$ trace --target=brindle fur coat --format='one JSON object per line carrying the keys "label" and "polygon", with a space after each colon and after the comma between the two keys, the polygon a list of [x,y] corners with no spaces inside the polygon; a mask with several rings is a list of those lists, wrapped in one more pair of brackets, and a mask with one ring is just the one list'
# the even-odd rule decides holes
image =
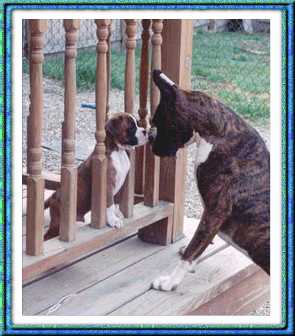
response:
{"label": "brindle fur coat", "polygon": [[170,156],[176,155],[177,150],[185,145],[195,132],[208,143],[212,145],[212,149],[206,161],[197,166],[196,178],[200,194],[204,204],[204,209],[198,229],[182,255],[183,260],[191,261],[199,257],[218,232],[224,233],[237,245],[247,253],[252,260],[268,273],[270,273],[270,156],[267,147],[258,132],[232,110],[217,100],[200,91],[187,91],[179,89],[176,85],[172,86],[162,80],[160,71],[154,71],[153,75],[155,83],[159,87],[161,94],[160,102],[152,121],[152,126],[157,127],[157,135],[153,142],[153,152],[160,156]]}

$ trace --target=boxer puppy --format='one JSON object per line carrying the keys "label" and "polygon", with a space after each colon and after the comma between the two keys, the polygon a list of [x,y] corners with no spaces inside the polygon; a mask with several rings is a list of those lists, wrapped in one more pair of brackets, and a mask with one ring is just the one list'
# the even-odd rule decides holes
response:
{"label": "boxer puppy", "polygon": [[153,79],[161,93],[161,99],[153,118],[149,138],[154,153],[160,157],[175,156],[178,149],[191,142],[197,133],[199,141],[195,164],[195,173],[199,192],[203,202],[204,210],[198,227],[190,243],[183,251],[180,263],[169,276],[160,277],[153,282],[153,288],[166,291],[173,290],[182,280],[186,272],[192,268],[193,261],[199,257],[217,234],[241,250],[266,272],[270,274],[270,156],[266,146],[258,132],[230,109],[215,99],[202,92],[181,90],[159,70],[154,70]]}
{"label": "boxer puppy", "polygon": [[[123,226],[123,215],[119,209],[118,200],[114,198],[119,192],[124,183],[130,167],[130,162],[126,150],[132,149],[137,146],[144,145],[147,141],[147,136],[144,128],[138,127],[136,119],[132,115],[125,113],[118,113],[111,117],[106,124],[105,130],[106,134],[105,144],[106,146],[106,154],[108,159],[107,178],[107,209],[106,211],[107,223],[110,227],[119,228]],[[77,221],[84,221],[84,216],[91,208],[91,162],[94,152],[78,167],[77,194]],[[59,188],[52,196],[45,201],[44,208],[50,208],[50,221],[49,228],[44,236],[44,240],[50,239],[59,235],[60,217],[60,206],[61,192]]]}

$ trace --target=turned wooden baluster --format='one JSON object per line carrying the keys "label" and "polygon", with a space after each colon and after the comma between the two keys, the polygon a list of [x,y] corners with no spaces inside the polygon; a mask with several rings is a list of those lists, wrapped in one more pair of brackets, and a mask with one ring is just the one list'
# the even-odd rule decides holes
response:
{"label": "turned wooden baluster", "polygon": [[[151,146],[147,145],[146,148],[145,182],[144,195],[144,201],[145,205],[151,206],[155,206],[159,200],[159,181],[160,159],[152,154]],[[163,27],[163,20],[157,19],[152,20],[152,32],[153,32],[151,40],[152,44],[152,53],[151,70],[157,69],[161,69],[161,51],[162,37],[161,35]],[[151,92],[150,96],[151,110],[151,117],[154,114],[160,99],[160,93],[158,89],[151,79]]]}
{"label": "turned wooden baluster", "polygon": [[[150,29],[151,19],[143,19],[142,22],[143,31],[141,36],[142,40],[141,54],[140,73],[140,96],[139,94],[140,104],[138,113],[140,118],[139,122],[139,126],[145,128],[147,127],[147,122],[146,118],[148,113],[147,106],[148,89],[149,75],[149,47],[150,33]],[[136,148],[135,174],[135,193],[139,194],[143,194],[144,190],[144,186],[145,174],[144,176],[145,168],[145,145],[140,147]]]}
{"label": "turned wooden baluster", "polygon": [[107,81],[108,85],[107,92],[107,100],[106,115],[106,119],[108,120],[110,116],[110,108],[109,99],[111,84],[111,35],[112,31],[111,26],[111,21],[113,20],[110,20],[109,30],[109,34],[107,42],[108,43],[107,60]]}
{"label": "turned wooden baluster", "polygon": [[42,176],[42,159],[41,140],[43,109],[43,85],[42,64],[44,59],[43,52],[43,34],[47,29],[47,20],[29,20],[30,30],[30,103],[29,115],[27,119],[27,128],[28,132],[27,137],[27,169],[28,173],[27,188],[27,211],[26,234],[26,253],[30,255],[40,255],[43,251],[43,236],[44,214],[44,180]]}
{"label": "turned wooden baluster", "polygon": [[75,138],[76,82],[76,65],[75,61],[77,54],[76,44],[77,40],[77,34],[80,24],[79,20],[66,19],[64,22],[64,27],[66,32],[65,37],[65,61],[64,76],[65,80],[64,103],[64,121],[62,125],[62,156],[61,179],[61,212],[60,235],[60,239],[64,241],[71,241],[75,239],[76,225],[77,190],[77,169],[75,166]]}
{"label": "turned wooden baluster", "polygon": [[107,93],[107,57],[108,45],[107,41],[109,30],[110,20],[103,19],[95,20],[97,28],[97,36],[98,40],[97,47],[96,87],[96,133],[95,131],[96,144],[92,161],[92,182],[91,205],[91,226],[98,228],[105,226],[106,222],[106,198],[107,182],[106,178],[107,168],[107,163],[105,143],[105,123],[106,115]]}
{"label": "turned wooden baluster", "polygon": [[[134,110],[135,90],[135,59],[136,37],[136,20],[125,20],[126,26],[126,54],[125,77],[125,94],[124,98],[125,112],[133,115]],[[129,173],[122,188],[121,197],[120,208],[125,217],[133,217],[134,195],[134,184],[135,152],[130,150],[129,155],[131,165]]]}

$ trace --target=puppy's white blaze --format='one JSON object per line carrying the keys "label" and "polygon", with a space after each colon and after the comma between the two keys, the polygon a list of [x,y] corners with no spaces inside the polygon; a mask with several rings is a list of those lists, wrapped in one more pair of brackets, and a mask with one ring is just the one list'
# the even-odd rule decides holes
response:
{"label": "puppy's white blaze", "polygon": [[169,84],[169,85],[174,86],[175,84],[172,80],[168,78],[165,74],[161,73],[160,76],[163,80]]}
{"label": "puppy's white blaze", "polygon": [[152,287],[157,290],[170,291],[176,288],[182,281],[186,274],[187,273],[192,270],[192,263],[191,263],[187,261],[181,260],[170,275],[166,276],[160,276],[159,278],[155,279],[153,283],[152,282]]}
{"label": "puppy's white blaze", "polygon": [[146,141],[148,140],[146,135],[144,134],[145,130],[144,128],[138,127],[137,126],[137,130],[135,135],[138,141],[138,145],[143,145],[148,142]]}
{"label": "puppy's white blaze", "polygon": [[138,141],[138,145],[137,146],[146,144],[148,140],[147,133],[146,131],[146,135],[144,134],[145,130],[144,128],[138,126],[136,118],[132,115],[130,113],[130,116],[134,121],[137,128],[136,133],[135,135]]}
{"label": "puppy's white blaze", "polygon": [[125,150],[118,149],[120,150],[116,151],[113,151],[111,154],[112,161],[115,169],[116,171],[116,176],[115,187],[113,191],[113,195],[116,195],[123,185],[127,175],[130,168],[130,161],[128,156]]}

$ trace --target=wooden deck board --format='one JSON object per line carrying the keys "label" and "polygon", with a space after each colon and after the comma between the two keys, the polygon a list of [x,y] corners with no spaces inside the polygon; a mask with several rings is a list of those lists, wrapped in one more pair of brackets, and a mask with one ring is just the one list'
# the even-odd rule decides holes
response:
{"label": "wooden deck board", "polygon": [[98,230],[86,225],[77,230],[76,236],[76,240],[72,242],[64,242],[55,237],[49,241],[44,242],[44,251],[43,255],[33,257],[23,253],[23,282],[28,282],[38,274],[45,272],[57,266],[81,257],[86,255],[86,254],[106,247],[135,233],[141,228],[173,215],[173,205],[170,203],[161,201],[156,207],[150,208],[143,205],[143,203],[136,204],[134,208],[134,216],[129,219],[124,219],[124,226],[119,230],[107,227]]}
{"label": "wooden deck board", "polygon": [[140,261],[145,258],[152,255],[166,247],[163,246],[145,243],[141,241],[136,237],[131,238],[103,251],[96,253],[44,278],[24,287],[23,290],[23,313],[27,315],[41,313],[60,300],[64,296],[83,291],[83,289],[87,288],[108,278],[135,263]]}
{"label": "wooden deck board", "polygon": [[[104,280],[85,288],[84,290],[79,291],[77,295],[70,299],[61,306],[59,310],[55,311],[52,315],[105,315],[111,312],[126,302],[131,300],[149,290],[151,282],[163,269],[172,268],[179,258],[178,253],[179,248],[189,241],[184,239],[168,247],[159,250],[146,258],[137,261],[133,260],[133,263]],[[204,254],[203,258],[213,253],[219,248],[226,247],[226,243],[217,237],[215,244],[209,246]],[[133,252],[136,257],[143,243],[141,243],[139,249],[135,249]],[[99,262],[96,266],[99,268]]]}
{"label": "wooden deck board", "polygon": [[[202,311],[207,303],[225,297],[222,293],[229,293],[232,288],[238,293],[242,290],[236,289],[241,283],[244,291],[255,287],[255,276],[259,269],[249,259],[217,237],[204,253],[193,274],[188,274],[183,282],[176,291],[167,293],[157,291],[150,289],[150,283],[157,276],[171,270],[179,259],[178,252],[179,248],[188,243],[197,226],[197,221],[187,219],[184,226],[187,237],[167,247],[144,243],[135,236],[74,263],[62,269],[28,285],[23,288],[23,315],[32,315],[94,315],[180,315],[189,314],[195,311],[197,316],[198,308]],[[252,308],[257,304],[259,290],[252,290],[254,300],[251,295],[246,296],[246,300]],[[259,280],[259,288],[264,288],[263,295],[267,295],[268,277]],[[236,312],[241,311],[245,312],[245,306],[240,309],[238,303],[232,306]],[[69,294],[69,296],[56,311],[54,306]],[[227,308],[226,314],[230,313],[231,309]],[[252,279],[247,285],[247,279]]]}
{"label": "wooden deck board", "polygon": [[212,300],[199,307],[195,310],[192,311],[187,315],[247,315],[263,305],[266,301],[270,299],[270,284],[268,275],[260,269],[249,277],[233,286],[226,291],[217,296]]}
{"label": "wooden deck board", "polygon": [[[256,269],[251,261],[232,247],[227,247],[197,265],[195,273],[191,273],[187,274],[184,280],[176,290],[168,293],[151,289],[142,295],[127,303],[112,312],[111,315],[127,316],[136,315],[144,316],[177,315],[184,315],[202,305],[202,304],[211,300],[219,294],[231,287],[247,276],[251,275]],[[95,306],[90,310],[95,312]]]}

